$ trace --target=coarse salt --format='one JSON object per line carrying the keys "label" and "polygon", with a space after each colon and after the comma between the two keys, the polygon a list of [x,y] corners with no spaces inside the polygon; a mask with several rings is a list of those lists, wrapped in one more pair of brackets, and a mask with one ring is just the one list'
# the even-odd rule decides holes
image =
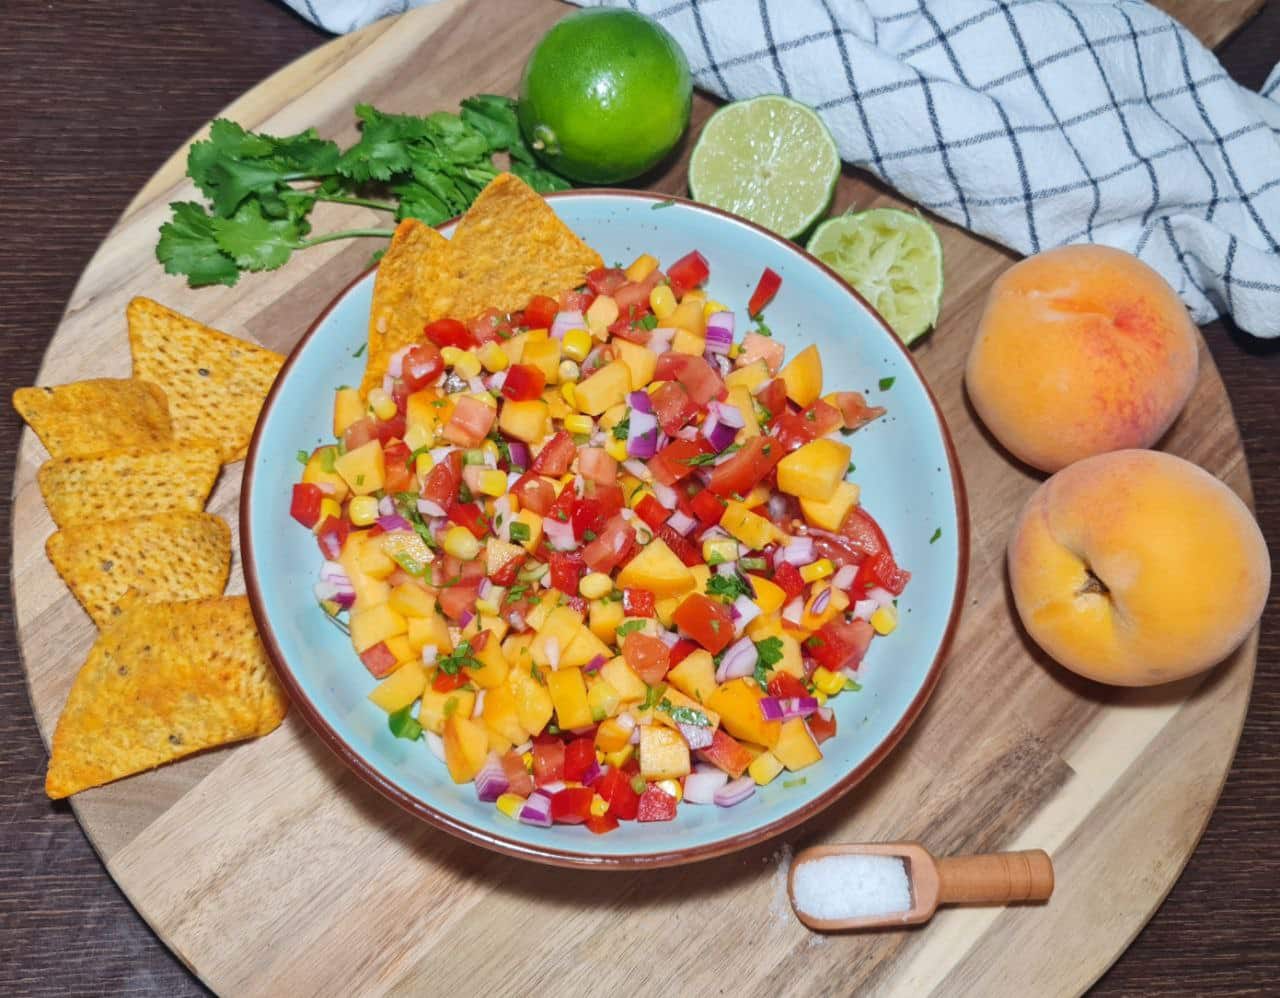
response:
{"label": "coarse salt", "polygon": [[812,917],[831,920],[884,916],[905,912],[911,908],[911,894],[904,862],[900,857],[869,854],[831,855],[802,863],[794,874],[793,889],[796,907]]}

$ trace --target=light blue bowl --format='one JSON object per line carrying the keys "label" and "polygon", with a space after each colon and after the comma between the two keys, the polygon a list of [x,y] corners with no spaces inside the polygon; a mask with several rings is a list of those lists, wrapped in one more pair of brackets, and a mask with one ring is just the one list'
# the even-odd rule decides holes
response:
{"label": "light blue bowl", "polygon": [[741,313],[765,265],[783,276],[781,291],[766,311],[769,326],[791,355],[810,343],[819,345],[827,390],[859,390],[890,413],[850,437],[863,505],[879,519],[911,581],[899,602],[900,625],[892,635],[875,640],[861,670],[862,691],[834,699],[839,734],[823,745],[824,759],[800,773],[803,783],[781,777],[735,808],[683,805],[673,823],[624,823],[612,833],[597,837],[580,826],[534,827],[516,823],[476,797],[473,784],[455,785],[424,743],[396,739],[388,730],[385,714],[366,699],[374,684],[343,633],[326,621],[311,592],[321,560],[313,536],[289,518],[290,489],[298,476],[297,451],[331,441],[331,399],[335,386],[360,383],[365,361],[354,353],[365,343],[374,274],[360,277],[327,308],[293,351],[267,400],[249,451],[242,496],[241,524],[246,582],[261,635],[296,706],[324,741],[364,779],[401,806],[461,838],[510,854],[562,865],[632,868],[678,864],[742,848],[792,827],[846,793],[883,759],[919,714],[937,680],[958,617],[967,562],[967,511],[954,449],[936,403],[908,353],[881,320],[838,276],[799,248],[743,220],[700,205],[639,191],[570,191],[550,198],[554,210],[611,264],[647,252],[668,263],[696,248],[710,261],[709,295]]}

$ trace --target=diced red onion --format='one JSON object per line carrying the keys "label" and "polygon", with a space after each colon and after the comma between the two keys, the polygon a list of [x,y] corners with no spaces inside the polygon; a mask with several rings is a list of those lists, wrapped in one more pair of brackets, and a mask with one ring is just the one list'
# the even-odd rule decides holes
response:
{"label": "diced red onion", "polygon": [[390,358],[388,362],[387,373],[393,378],[397,379],[402,377],[403,369],[403,362],[404,358],[409,351],[413,349],[414,344],[410,344],[396,351]]}
{"label": "diced red onion", "polygon": [[680,640],[679,635],[674,632],[663,629],[658,635],[659,639],[669,648],[674,647]]}
{"label": "diced red onion", "polygon": [[396,513],[380,516],[376,522],[383,530],[389,533],[399,531],[412,531],[412,525],[403,517]]}
{"label": "diced red onion", "polygon": [[687,537],[692,530],[697,526],[697,521],[680,510],[677,509],[668,519],[667,524],[678,533]]}
{"label": "diced red onion", "polygon": [[453,446],[441,446],[443,447],[432,448],[429,452],[434,464],[442,463],[450,454],[460,448]]}
{"label": "diced red onion", "polygon": [[435,518],[442,518],[446,516],[447,512],[441,505],[430,499],[419,498],[417,502],[417,508],[420,514]]}
{"label": "diced red onion", "polygon": [[480,770],[475,776],[475,787],[478,800],[485,802],[493,802],[510,789],[510,784],[502,765],[501,759],[496,752],[490,752]]}
{"label": "diced red onion", "polygon": [[825,612],[829,605],[831,598],[832,588],[828,587],[820,592],[814,599],[810,611],[812,615],[818,616]]}
{"label": "diced red onion", "polygon": [[598,671],[608,660],[606,656],[602,654],[597,654],[584,666],[583,671],[586,673],[592,673]]}
{"label": "diced red onion", "polygon": [[650,336],[646,346],[655,353],[660,354],[668,352],[677,330],[673,328],[663,327],[657,327],[650,331]]}
{"label": "diced red onion", "polygon": [[830,722],[832,719],[834,713],[832,707],[822,706],[817,709],[816,713],[823,721]]}
{"label": "diced red onion", "polygon": [[736,428],[741,428],[745,426],[745,419],[740,409],[735,405],[729,403],[712,401],[709,406],[714,406],[720,422]]}
{"label": "diced red onion", "polygon": [[875,612],[879,607],[875,600],[868,599],[855,601],[852,610],[852,614],[855,619],[868,620]]}
{"label": "diced red onion", "polygon": [[658,427],[656,417],[650,414],[633,409],[629,417],[627,444],[627,453],[630,458],[649,459],[655,456],[657,447]]}
{"label": "diced red onion", "polygon": [[696,439],[699,433],[698,427],[694,426],[685,426],[676,431],[674,435],[676,438],[689,441]]}
{"label": "diced red onion", "polygon": [[806,717],[818,710],[819,704],[817,699],[811,696],[782,698],[766,696],[759,701],[760,710],[764,721],[784,721],[799,717]]}
{"label": "diced red onion", "polygon": [[629,712],[626,712],[618,715],[615,719],[616,723],[628,732],[634,731],[637,725],[634,715]]}
{"label": "diced red onion", "polygon": [[562,341],[564,334],[573,329],[586,328],[586,323],[582,311],[565,311],[557,313],[550,328],[550,338]]}
{"label": "diced red onion", "polygon": [[706,324],[706,350],[711,353],[722,355],[728,354],[732,345],[734,332],[734,317],[732,312],[723,311],[711,314]]}
{"label": "diced red onion", "polygon": [[792,538],[783,548],[783,558],[787,563],[798,567],[810,564],[816,560],[814,540],[810,537],[804,536]]}
{"label": "diced red onion", "polygon": [[737,433],[737,429],[722,422],[714,415],[710,415],[703,423],[701,429],[701,434],[711,445],[716,452],[723,451],[733,443]]}
{"label": "diced red onion", "polygon": [[513,747],[511,751],[518,755],[522,755],[526,752],[531,751],[533,744],[531,740],[526,740],[525,742]]}
{"label": "diced red onion", "polygon": [[354,605],[356,597],[354,590],[349,591],[342,591],[335,594],[331,600],[342,609],[351,609]]}
{"label": "diced red onion", "polygon": [[477,692],[471,716],[473,719],[481,717],[483,713],[484,704],[487,690],[482,688]]}
{"label": "diced red onion", "polygon": [[640,726],[637,725],[631,732],[629,740],[629,744],[634,745],[638,745],[641,738]]}
{"label": "diced red onion", "polygon": [[732,807],[751,797],[756,792],[756,784],[752,777],[745,775],[726,784],[715,791],[712,799],[716,805],[723,807]]}
{"label": "diced red onion", "polygon": [[850,565],[843,565],[835,574],[832,579],[832,584],[835,589],[848,590],[852,584],[856,576],[857,570],[856,566]]}
{"label": "diced red onion", "polygon": [[478,376],[467,379],[468,389],[474,393],[484,393],[486,390],[483,380]]}
{"label": "diced red onion", "polygon": [[797,596],[785,605],[782,613],[783,619],[790,623],[797,625],[801,624],[803,613],[803,601],[801,597]]}
{"label": "diced red onion", "polygon": [[758,654],[754,642],[745,635],[727,649],[716,671],[715,679],[718,684],[731,679],[753,675],[758,659]]}
{"label": "diced red onion", "polygon": [[871,587],[866,594],[867,598],[876,602],[879,607],[893,606],[894,596],[886,590],[880,587]]}
{"label": "diced red onion", "polygon": [[318,538],[323,552],[326,558],[335,559],[341,555],[341,544],[336,533],[329,531],[320,534]]}
{"label": "diced red onion", "polygon": [[675,489],[662,483],[654,481],[652,485],[655,496],[660,503],[667,509],[674,510],[678,507],[678,497]]}
{"label": "diced red onion", "polygon": [[585,772],[582,774],[580,782],[585,786],[589,786],[602,774],[602,768],[597,760],[593,759]]}
{"label": "diced red onion", "polygon": [[760,609],[753,600],[744,595],[740,595],[735,598],[732,607],[734,617],[735,627],[740,630],[748,626],[760,613]]}
{"label": "diced red onion", "polygon": [[486,576],[482,578],[477,591],[477,598],[486,600],[489,599],[495,587],[491,579]]}
{"label": "diced red onion", "polygon": [[546,517],[543,521],[543,531],[548,543],[555,551],[567,551],[573,549],[576,545],[573,528],[571,523],[560,521],[553,517]]}
{"label": "diced red onion", "polygon": [[508,440],[508,449],[511,456],[511,462],[512,466],[526,470],[532,465],[532,458],[529,447],[526,442],[515,440]]}
{"label": "diced red onion", "polygon": [[622,462],[622,467],[635,477],[644,481],[648,481],[650,476],[647,467],[640,461],[636,459],[628,459]]}
{"label": "diced red onion", "polygon": [[336,494],[337,488],[335,484],[331,482],[316,482],[318,483],[313,483],[322,493],[328,496],[332,496]]}
{"label": "diced red onion", "polygon": [[425,730],[424,733],[426,743],[432,755],[442,762],[445,762],[445,757],[444,744],[441,736],[429,730]]}
{"label": "diced red onion", "polygon": [[383,516],[390,515],[396,511],[396,507],[393,499],[388,495],[378,499],[378,513]]}
{"label": "diced red onion", "polygon": [[709,747],[714,739],[712,729],[706,725],[692,724],[677,722],[677,728],[688,744],[689,750],[696,750]]}
{"label": "diced red onion", "polygon": [[500,371],[487,375],[482,379],[487,389],[491,392],[500,392],[505,383],[507,375],[507,371]]}
{"label": "diced red onion", "polygon": [[788,507],[788,503],[784,495],[777,493],[773,493],[767,503],[768,518],[775,523],[781,523],[787,513]]}
{"label": "diced red onion", "polygon": [[552,823],[550,810],[551,800],[550,796],[540,790],[533,792],[521,807],[517,815],[517,819],[524,823],[542,827],[550,827]]}
{"label": "diced red onion", "polygon": [[539,785],[538,790],[547,794],[553,796],[566,788],[566,783],[562,780],[555,780]]}
{"label": "diced red onion", "polygon": [[527,628],[527,623],[522,613],[519,610],[513,609],[508,612],[506,619],[515,632],[524,632]]}
{"label": "diced red onion", "polygon": [[354,590],[341,588],[333,582],[328,580],[321,580],[313,585],[313,594],[318,602],[332,602],[337,603],[339,596],[351,596],[354,602]]}
{"label": "diced red onion", "polygon": [[327,581],[334,581],[345,587],[349,587],[351,584],[345,568],[336,560],[326,560],[322,565],[319,579]]}
{"label": "diced red onion", "polygon": [[422,648],[421,655],[421,659],[424,665],[430,666],[434,664],[438,656],[438,647],[434,645],[426,645]]}
{"label": "diced red onion", "polygon": [[710,358],[722,378],[728,376],[732,369],[732,366],[727,356],[712,353],[708,351],[705,355]]}
{"label": "diced red onion", "polygon": [[707,805],[714,803],[714,794],[728,782],[728,775],[720,770],[711,768],[705,770],[695,771],[685,777],[683,789],[683,800],[687,803]]}
{"label": "diced red onion", "polygon": [[393,395],[394,392],[395,380],[390,373],[384,375],[381,387],[384,392],[389,396]]}
{"label": "diced red onion", "polygon": [[474,619],[475,615],[472,611],[467,610],[462,612],[459,618],[459,628],[466,628],[473,619]]}
{"label": "diced red onion", "polygon": [[544,645],[544,652],[548,663],[552,670],[557,670],[559,666],[561,652],[559,639],[553,635],[546,638]]}
{"label": "diced red onion", "polygon": [[637,390],[629,393],[627,399],[628,405],[634,410],[649,415],[653,414],[652,404],[648,392],[641,390]]}

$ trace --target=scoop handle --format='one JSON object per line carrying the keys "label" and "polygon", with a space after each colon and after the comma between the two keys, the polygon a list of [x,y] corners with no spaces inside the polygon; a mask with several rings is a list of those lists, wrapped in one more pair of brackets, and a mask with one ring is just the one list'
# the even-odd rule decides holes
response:
{"label": "scoop handle", "polygon": [[1051,895],[1054,885],[1054,873],[1051,859],[1042,849],[1013,852],[942,858],[936,860],[939,879],[939,903],[999,903],[1030,900],[1046,900]]}

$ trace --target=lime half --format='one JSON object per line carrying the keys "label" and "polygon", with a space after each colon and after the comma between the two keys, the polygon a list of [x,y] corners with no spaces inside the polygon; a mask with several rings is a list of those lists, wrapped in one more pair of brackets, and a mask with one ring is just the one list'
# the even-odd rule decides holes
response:
{"label": "lime half", "polygon": [[744,217],[790,239],[804,233],[827,209],[840,171],[840,157],[829,130],[816,113],[804,105],[783,96],[767,95],[726,105],[707,120],[689,162],[689,185],[692,198]]}
{"label": "lime half", "polygon": [[941,244],[934,228],[921,215],[893,208],[880,208],[845,214],[829,220],[818,227],[807,244],[807,250],[838,272],[878,311],[904,343],[910,344],[932,328],[938,319],[943,289],[943,265]]}

